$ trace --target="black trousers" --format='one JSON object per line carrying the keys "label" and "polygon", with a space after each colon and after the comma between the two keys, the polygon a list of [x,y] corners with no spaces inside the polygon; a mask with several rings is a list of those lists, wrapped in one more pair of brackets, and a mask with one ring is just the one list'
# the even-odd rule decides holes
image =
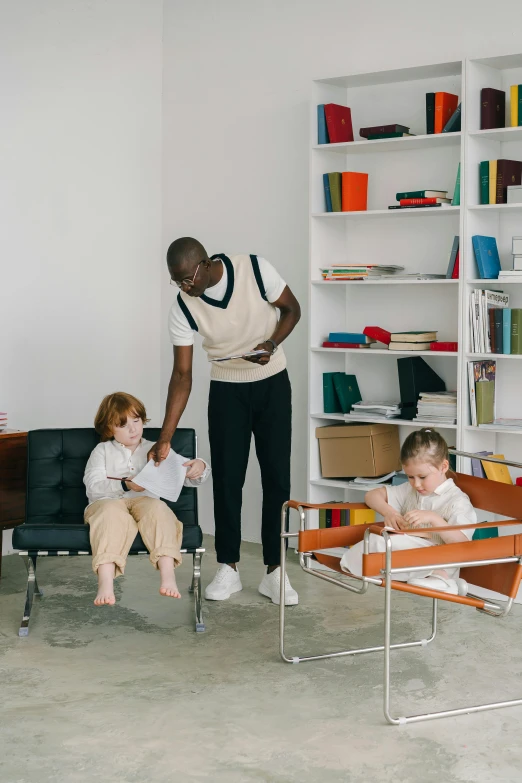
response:
{"label": "black trousers", "polygon": [[[248,383],[238,383],[211,381],[208,414],[213,483],[217,559],[219,563],[237,563],[240,558],[242,496],[249,455],[252,432],[260,468],[263,494],[262,517],[262,538],[264,565],[278,565],[280,561],[280,529],[282,504],[290,498],[291,412],[291,388],[288,374],[285,370],[264,380]],[[249,513],[255,514],[257,509],[250,507]]]}

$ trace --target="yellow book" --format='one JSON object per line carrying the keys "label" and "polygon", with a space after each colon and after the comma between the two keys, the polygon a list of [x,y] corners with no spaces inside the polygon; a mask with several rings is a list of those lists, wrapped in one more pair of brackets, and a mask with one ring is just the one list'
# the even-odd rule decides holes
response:
{"label": "yellow book", "polygon": [[496,204],[496,195],[497,173],[497,160],[489,160],[489,204]]}
{"label": "yellow book", "polygon": [[350,525],[359,525],[373,523],[376,521],[375,516],[375,511],[371,509],[367,508],[350,508]]}
{"label": "yellow book", "polygon": [[[512,479],[507,466],[502,464],[489,462],[485,460],[481,460],[485,472],[488,479],[495,481],[512,485],[513,483]],[[504,455],[500,454],[490,455],[497,459],[505,459]]]}
{"label": "yellow book", "polygon": [[519,89],[518,85],[512,85],[510,89],[511,107],[510,105],[511,125],[513,127],[518,127],[518,97]]}

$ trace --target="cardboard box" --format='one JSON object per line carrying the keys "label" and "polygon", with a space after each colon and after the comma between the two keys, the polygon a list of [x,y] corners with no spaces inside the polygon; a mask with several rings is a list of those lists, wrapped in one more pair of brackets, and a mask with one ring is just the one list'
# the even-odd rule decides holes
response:
{"label": "cardboard box", "polygon": [[323,478],[375,477],[400,469],[400,445],[397,425],[384,424],[347,424],[319,427],[315,429],[319,443],[321,470]]}

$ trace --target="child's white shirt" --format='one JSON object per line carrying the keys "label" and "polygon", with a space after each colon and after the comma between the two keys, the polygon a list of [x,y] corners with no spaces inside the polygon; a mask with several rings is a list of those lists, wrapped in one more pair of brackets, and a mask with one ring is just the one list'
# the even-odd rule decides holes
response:
{"label": "child's white shirt", "polygon": [[[154,443],[143,438],[134,452],[114,440],[106,441],[98,444],[92,452],[87,463],[84,475],[84,482],[89,504],[101,499],[113,499],[143,497],[159,497],[148,490],[142,492],[124,491],[120,480],[128,477],[131,481],[147,464],[147,455]],[[205,464],[205,471],[198,479],[185,478],[184,486],[197,487],[207,479],[211,472],[210,466],[203,460]],[[118,479],[107,479],[107,475]]]}
{"label": "child's white shirt", "polygon": [[[398,513],[402,515],[413,509],[432,511],[445,519],[449,525],[464,525],[477,523],[476,513],[467,495],[458,488],[452,479],[447,479],[429,495],[420,495],[408,482],[395,486],[386,486],[387,501]],[[472,539],[474,531],[472,528],[461,531],[468,539]]]}

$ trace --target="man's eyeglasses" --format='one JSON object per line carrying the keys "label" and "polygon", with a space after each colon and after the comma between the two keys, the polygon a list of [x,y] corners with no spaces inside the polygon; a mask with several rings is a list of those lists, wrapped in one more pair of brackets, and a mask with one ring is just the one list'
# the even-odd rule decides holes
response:
{"label": "man's eyeglasses", "polygon": [[181,281],[178,281],[171,278],[170,284],[179,288],[187,287],[191,287],[193,286],[201,264],[204,264],[207,260],[203,260],[198,263],[195,272],[192,278],[186,278]]}

